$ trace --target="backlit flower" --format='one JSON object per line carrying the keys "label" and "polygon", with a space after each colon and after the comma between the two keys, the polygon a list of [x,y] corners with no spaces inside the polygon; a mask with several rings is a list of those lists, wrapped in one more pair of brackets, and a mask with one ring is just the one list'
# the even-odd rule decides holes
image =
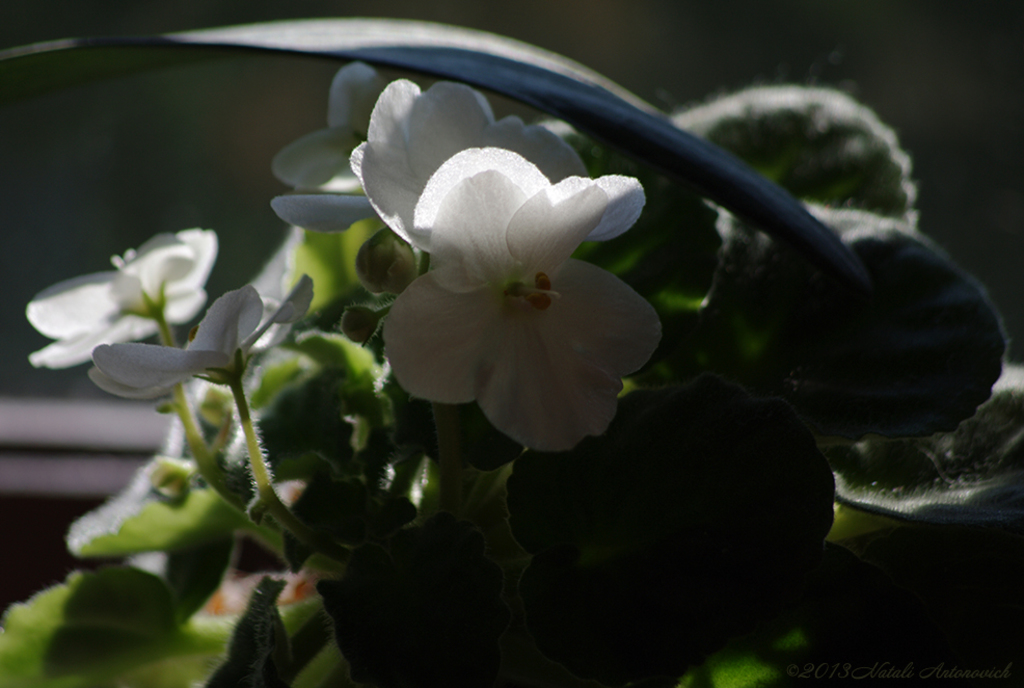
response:
{"label": "backlit flower", "polygon": [[91,274],[59,283],[37,294],[26,308],[27,319],[39,332],[58,341],[30,355],[30,362],[37,367],[63,368],[87,362],[96,345],[142,339],[157,333],[156,311],[162,309],[163,316],[169,324],[185,323],[195,316],[206,302],[205,284],[217,255],[218,245],[216,234],[209,230],[191,229],[172,234],[160,234],[147,241],[138,249],[112,259],[115,270]]}
{"label": "backlit flower", "polygon": [[413,214],[419,197],[431,176],[446,160],[462,150],[477,147],[498,147],[517,152],[537,166],[549,180],[556,182],[570,176],[586,174],[582,161],[572,148],[554,133],[541,126],[524,124],[520,118],[511,115],[496,122],[489,104],[482,94],[463,84],[439,81],[425,92],[409,80],[399,80],[387,85],[372,111],[366,142],[352,152],[351,166],[367,196],[328,194],[279,196],[271,202],[278,216],[291,224],[317,231],[333,232],[346,230],[353,222],[378,215],[400,236],[412,244]]}
{"label": "backlit flower", "polygon": [[569,255],[588,237],[613,238],[635,223],[645,199],[637,180],[614,175],[595,180],[571,176],[553,185],[540,169],[515,153],[495,148],[465,150],[444,163],[430,179],[415,210],[415,237],[429,237],[432,270],[414,281],[395,301],[384,324],[385,351],[398,381],[411,395],[453,405],[475,400],[495,427],[524,445],[541,450],[566,450],[585,436],[602,434],[615,414],[622,376],[636,371],[648,360],[660,339],[660,323],[654,309],[618,277]]}
{"label": "backlit flower", "polygon": [[273,325],[294,323],[305,315],[313,296],[312,281],[304,275],[280,306],[264,320],[266,305],[251,285],[226,293],[213,303],[198,326],[187,348],[183,349],[144,343],[128,343],[98,346],[93,353],[94,367],[88,373],[95,384],[106,391],[123,397],[144,399],[162,396],[170,392],[174,385],[197,375],[216,375],[218,370],[234,370],[239,356],[243,366],[251,350]]}

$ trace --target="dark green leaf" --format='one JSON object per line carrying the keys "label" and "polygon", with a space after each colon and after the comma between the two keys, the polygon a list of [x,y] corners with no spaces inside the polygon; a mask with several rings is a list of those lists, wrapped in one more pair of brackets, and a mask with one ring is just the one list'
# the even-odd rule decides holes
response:
{"label": "dark green leaf", "polygon": [[337,644],[350,665],[352,680],[385,688],[413,686],[443,686],[447,688],[486,688],[494,682],[500,662],[498,639],[509,622],[509,611],[501,600],[502,576],[500,568],[484,556],[484,537],[467,522],[459,522],[443,511],[426,522],[422,527],[401,531],[392,538],[390,551],[370,543],[355,550],[342,580],[318,583],[325,608],[334,621]]}
{"label": "dark green leaf", "polygon": [[910,178],[910,158],[899,146],[895,133],[881,122],[874,113],[842,92],[830,89],[793,86],[768,86],[747,89],[675,115],[672,120],[679,126],[728,150],[802,200],[836,206],[851,206],[898,218],[906,218],[913,208],[917,190]]}
{"label": "dark green leaf", "polygon": [[508,505],[513,535],[534,557],[519,583],[528,626],[542,652],[580,676],[614,686],[651,676],[678,676],[733,637],[751,630],[757,622],[778,614],[796,596],[805,574],[817,564],[832,518],[833,478],[810,433],[781,399],[754,399],[739,388],[705,375],[689,386],[629,394],[621,400],[618,413],[604,437],[584,439],[573,451],[559,454],[527,453],[517,461],[508,485]]}
{"label": "dark green leaf", "polygon": [[836,473],[838,501],[872,513],[915,522],[993,527],[1024,535],[1024,372],[1024,368],[1008,367],[994,389],[992,398],[982,405],[974,416],[962,422],[955,431],[918,439],[887,441],[876,438],[864,440],[852,446],[833,446],[826,451]]}
{"label": "dark green leaf", "polygon": [[896,584],[913,591],[921,600],[960,657],[960,667],[974,669],[1003,668],[1012,662],[1015,670],[1024,665],[1024,591],[1019,573],[1024,569],[1024,541],[1021,537],[997,531],[962,527],[914,526],[898,528],[881,537],[870,538],[862,553],[864,559],[882,568]]}
{"label": "dark green leaf", "polygon": [[987,399],[1000,371],[1005,344],[1000,322],[982,287],[945,257],[926,238],[897,221],[855,210],[818,210],[820,215],[866,263],[876,287],[870,300],[852,294],[818,278],[790,249],[749,231],[727,216],[721,223],[726,242],[723,258],[699,328],[668,361],[663,361],[653,378],[672,380],[708,369],[733,379],[762,394],[782,395],[822,434],[857,439],[868,433],[894,437],[920,436],[954,428]]}
{"label": "dark green leaf", "polygon": [[[676,127],[666,117],[611,82],[566,59],[508,39],[440,25],[382,20],[318,20],[303,22],[283,22],[218,29],[157,37],[70,40],[0,52],[0,103],[79,83],[165,64],[172,48],[178,48],[183,62],[211,55],[210,47],[240,50],[269,50],[368,62],[460,81],[506,95],[569,122],[586,133],[683,182],[796,247],[814,263],[847,284],[867,293],[870,283],[858,259],[790,195],[724,151]],[[149,58],[144,50],[151,49],[161,56]]]}
{"label": "dark green leaf", "polygon": [[279,676],[275,659],[283,650],[287,657],[288,640],[284,625],[277,608],[276,601],[285,585],[284,581],[264,577],[253,593],[248,608],[236,627],[230,643],[227,659],[210,678],[205,688],[237,688],[242,685],[251,688],[288,688]]}
{"label": "dark green leaf", "polygon": [[[911,593],[894,585],[881,570],[863,562],[842,547],[830,545],[821,565],[810,574],[798,606],[759,628],[754,634],[735,639],[701,666],[690,670],[680,683],[680,688],[781,688],[820,681],[829,685],[874,685],[889,677],[899,686],[920,678],[924,672],[943,663],[951,670],[959,661],[941,632],[929,617],[923,604]],[[941,680],[941,685],[963,685],[956,681]]]}
{"label": "dark green leaf", "polygon": [[219,586],[226,570],[229,566],[234,549],[234,538],[227,538],[186,550],[169,553],[165,571],[165,578],[176,600],[176,617],[179,623],[183,623],[202,607]]}

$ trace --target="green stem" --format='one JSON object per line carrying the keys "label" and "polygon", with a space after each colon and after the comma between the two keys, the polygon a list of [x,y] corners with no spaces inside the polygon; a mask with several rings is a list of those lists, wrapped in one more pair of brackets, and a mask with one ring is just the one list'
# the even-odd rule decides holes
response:
{"label": "green stem", "polygon": [[318,552],[338,561],[347,561],[348,551],[324,535],[313,530],[300,521],[280,499],[274,488],[271,472],[264,459],[262,451],[251,417],[240,376],[234,376],[229,383],[239,414],[239,420],[245,436],[250,462],[258,497],[258,505],[264,508],[283,527],[289,531],[301,542]]}
{"label": "green stem", "polygon": [[244,511],[245,506],[240,497],[229,489],[224,479],[224,475],[218,462],[216,453],[211,450],[199,429],[190,405],[187,400],[182,383],[178,383],[173,388],[174,405],[183,425],[185,436],[201,476],[223,499],[237,508]]}
{"label": "green stem", "polygon": [[461,510],[463,478],[463,462],[461,448],[461,433],[458,406],[434,402],[432,406],[438,438],[440,477],[440,509],[458,516]]}

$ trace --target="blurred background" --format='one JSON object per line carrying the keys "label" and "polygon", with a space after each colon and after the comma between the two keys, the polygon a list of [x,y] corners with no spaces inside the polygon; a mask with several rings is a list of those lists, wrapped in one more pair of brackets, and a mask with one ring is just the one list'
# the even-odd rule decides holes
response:
{"label": "blurred background", "polygon": [[[894,129],[913,158],[919,193],[920,227],[985,284],[1005,319],[1013,359],[1024,360],[1024,5],[1020,0],[716,0],[525,0],[503,3],[474,0],[288,0],[7,0],[0,2],[0,49],[68,37],[153,34],[225,25],[307,17],[380,16],[438,21],[499,33],[558,52],[592,68],[663,109],[671,109],[754,84],[818,84],[842,88],[873,109]],[[221,240],[221,253],[208,286],[211,299],[248,281],[283,237],[285,228],[269,207],[270,198],[287,190],[270,173],[271,156],[295,138],[325,125],[327,89],[338,63],[285,57],[248,57],[146,74],[95,84],[0,108],[0,285],[0,399],[0,427],[7,436],[36,420],[48,434],[59,424],[31,411],[30,399],[108,399],[86,379],[85,365],[65,371],[33,370],[26,357],[49,342],[28,325],[23,310],[35,293],[65,278],[108,269],[110,256],[139,245],[153,234],[192,227],[215,228]],[[8,552],[33,552],[18,568],[0,567],[0,609],[64,575],[74,564],[62,550],[62,537],[70,520],[98,503],[105,489],[116,490],[136,464],[120,464],[109,485],[77,491],[14,485],[13,470],[20,464],[80,488],[67,462],[44,469],[28,440],[0,446],[0,522],[34,524],[31,528],[6,527],[1,547]],[[95,475],[95,455],[89,455],[86,474]]]}

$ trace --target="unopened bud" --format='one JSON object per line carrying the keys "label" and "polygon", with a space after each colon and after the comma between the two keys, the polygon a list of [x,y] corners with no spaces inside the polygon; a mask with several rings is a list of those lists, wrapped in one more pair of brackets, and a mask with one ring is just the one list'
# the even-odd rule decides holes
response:
{"label": "unopened bud", "polygon": [[191,476],[196,470],[195,466],[191,461],[169,457],[161,456],[155,460],[154,465],[150,473],[150,481],[154,488],[166,497],[179,498],[188,493]]}
{"label": "unopened bud", "polygon": [[361,246],[356,258],[356,271],[363,286],[372,293],[377,294],[385,292],[395,294],[401,293],[417,276],[416,259],[410,246],[400,237],[388,228],[383,228],[376,233]]}
{"label": "unopened bud", "polygon": [[365,344],[377,331],[380,321],[386,311],[375,311],[369,308],[360,306],[352,306],[345,309],[341,321],[341,328],[344,335],[357,344]]}

